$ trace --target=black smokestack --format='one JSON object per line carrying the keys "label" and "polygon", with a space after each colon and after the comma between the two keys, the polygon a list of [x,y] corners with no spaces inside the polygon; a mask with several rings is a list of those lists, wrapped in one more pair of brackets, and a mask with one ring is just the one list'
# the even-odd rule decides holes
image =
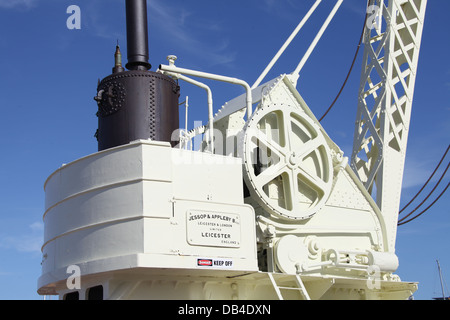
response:
{"label": "black smokestack", "polygon": [[148,35],[147,8],[147,4],[146,0],[126,0],[126,12],[127,34],[127,52],[128,62],[126,65],[127,69],[132,70],[148,70],[152,67],[149,62]]}
{"label": "black smokestack", "polygon": [[99,151],[126,144],[136,140],[146,140],[170,142],[173,147],[178,143],[178,134],[172,135],[179,127],[178,99],[180,92],[178,83],[166,75],[148,70],[152,67],[148,62],[148,55],[147,7],[146,0],[126,0],[126,6],[128,62],[126,66],[129,70],[122,70],[120,59],[120,50],[116,47],[115,64],[112,74],[103,79],[98,85],[96,99],[98,106],[98,129],[96,134]]}

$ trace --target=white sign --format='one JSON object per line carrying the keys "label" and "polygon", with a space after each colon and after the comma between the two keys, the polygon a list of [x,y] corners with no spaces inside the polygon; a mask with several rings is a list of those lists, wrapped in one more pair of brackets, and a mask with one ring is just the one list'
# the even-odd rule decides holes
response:
{"label": "white sign", "polygon": [[240,247],[241,232],[240,217],[238,214],[198,210],[190,210],[187,214],[187,239],[189,244],[194,245],[208,246],[225,247]]}

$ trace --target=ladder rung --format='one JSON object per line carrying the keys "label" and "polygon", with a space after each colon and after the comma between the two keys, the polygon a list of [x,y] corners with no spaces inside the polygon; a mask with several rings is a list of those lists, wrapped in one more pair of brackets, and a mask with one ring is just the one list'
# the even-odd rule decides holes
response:
{"label": "ladder rung", "polygon": [[280,290],[294,290],[299,291],[302,296],[307,300],[310,300],[309,294],[307,292],[299,275],[295,275],[297,287],[287,287],[279,286],[276,282],[274,277],[272,273],[268,273],[268,275],[276,292],[279,299],[283,301],[283,297]]}

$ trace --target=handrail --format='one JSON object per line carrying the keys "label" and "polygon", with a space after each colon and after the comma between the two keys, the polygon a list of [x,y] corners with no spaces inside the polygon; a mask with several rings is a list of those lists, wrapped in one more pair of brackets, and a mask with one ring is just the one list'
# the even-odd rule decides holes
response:
{"label": "handrail", "polygon": [[177,74],[183,74],[191,76],[204,78],[214,80],[235,84],[243,86],[245,88],[247,96],[246,102],[247,114],[247,118],[250,118],[252,114],[252,91],[248,83],[242,80],[235,78],[219,75],[203,72],[187,69],[169,65],[160,65],[158,69],[165,72],[169,72]]}

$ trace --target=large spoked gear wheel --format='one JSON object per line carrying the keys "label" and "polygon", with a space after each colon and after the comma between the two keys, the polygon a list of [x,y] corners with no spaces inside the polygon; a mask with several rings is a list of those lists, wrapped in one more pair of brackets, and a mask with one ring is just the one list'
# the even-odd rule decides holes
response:
{"label": "large spoked gear wheel", "polygon": [[244,165],[244,179],[252,197],[265,209],[278,217],[297,220],[309,219],[323,207],[331,192],[333,176],[333,168],[330,150],[318,125],[299,109],[289,105],[279,104],[271,104],[271,105],[259,107],[247,122],[240,143],[239,149]]}

